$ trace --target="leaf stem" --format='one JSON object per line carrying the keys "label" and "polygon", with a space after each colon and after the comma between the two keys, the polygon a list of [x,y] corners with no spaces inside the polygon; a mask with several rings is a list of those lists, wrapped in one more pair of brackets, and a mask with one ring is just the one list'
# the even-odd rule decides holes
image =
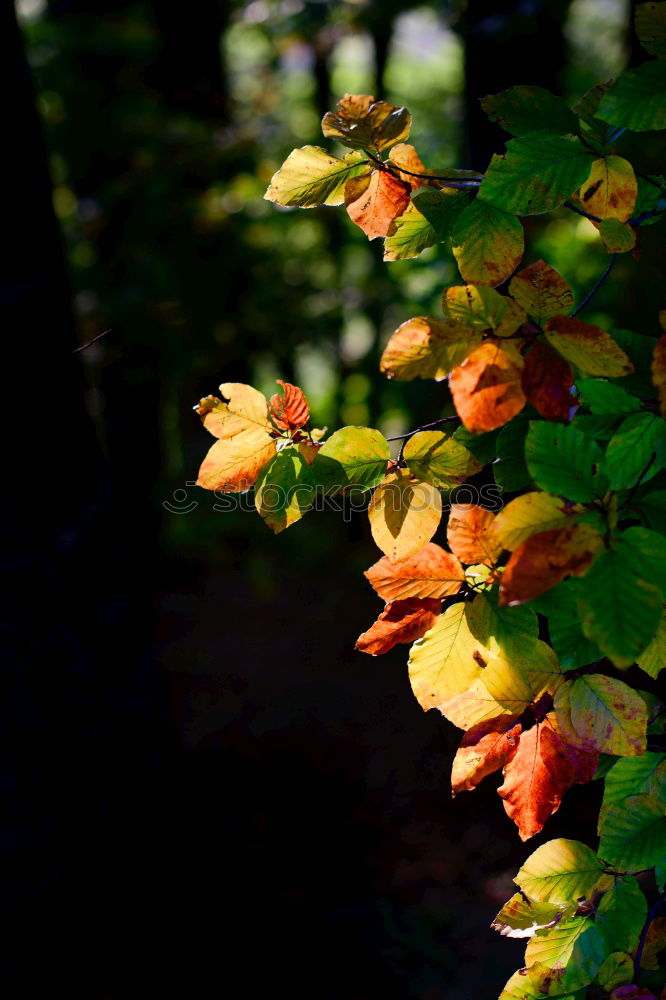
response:
{"label": "leaf stem", "polygon": [[386,440],[390,442],[400,440],[404,440],[405,441],[421,431],[432,429],[449,422],[461,420],[456,414],[438,419],[432,422],[423,425],[407,432],[386,438]]}
{"label": "leaf stem", "polygon": [[584,298],[580,304],[576,307],[571,315],[576,316],[581,310],[587,306],[593,297],[608,277],[614,265],[617,255],[618,254],[611,254],[608,264],[604,271]]}

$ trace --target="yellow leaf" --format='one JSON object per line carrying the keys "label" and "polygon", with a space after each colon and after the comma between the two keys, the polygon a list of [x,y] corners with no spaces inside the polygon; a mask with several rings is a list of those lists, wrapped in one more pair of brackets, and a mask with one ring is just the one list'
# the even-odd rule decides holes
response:
{"label": "yellow leaf", "polygon": [[567,682],[556,692],[554,706],[562,728],[569,742],[579,746],[616,756],[641,756],[646,751],[647,706],[642,697],[623,682],[600,674],[591,674]]}
{"label": "yellow leaf", "polygon": [[529,492],[518,497],[505,506],[496,516],[493,526],[493,535],[504,550],[513,551],[522,542],[533,534],[575,523],[575,515],[584,513],[585,509],[582,505],[568,503],[559,497],[543,492]]}
{"label": "yellow leaf", "polygon": [[653,678],[656,679],[659,673],[666,665],[666,611],[662,617],[656,635],[644,651],[637,657],[637,662],[640,667]]}
{"label": "yellow leaf", "polygon": [[412,436],[405,445],[403,456],[413,474],[419,478],[443,489],[449,489],[464,482],[469,477],[480,471],[481,467],[471,453],[458,441],[439,431],[423,431]]}
{"label": "yellow leaf", "polygon": [[385,348],[380,361],[380,370],[390,378],[406,381],[419,377],[441,381],[481,343],[481,333],[454,321],[443,321],[428,317],[416,317],[405,322],[395,331]]}
{"label": "yellow leaf", "polygon": [[547,318],[557,315],[566,315],[570,310],[574,301],[573,292],[568,284],[560,274],[542,260],[538,260],[533,264],[519,271],[512,279],[509,286],[510,295],[540,324]]}
{"label": "yellow leaf", "polygon": [[339,205],[344,203],[344,190],[346,182],[363,168],[365,161],[361,153],[351,151],[343,160],[331,155],[320,147],[308,145],[293,150],[277,172],[273,176],[264,198],[282,206],[296,206],[306,208],[322,205]]}
{"label": "yellow leaf", "polygon": [[664,332],[657,342],[654,348],[651,367],[653,383],[656,387],[660,410],[661,415],[666,419],[666,334]]}
{"label": "yellow leaf", "polygon": [[498,336],[509,336],[519,328],[527,319],[526,313],[519,304],[512,299],[501,295],[493,288],[468,284],[463,286],[454,286],[445,290],[442,302],[444,316],[469,327],[483,331],[491,330]]}
{"label": "yellow leaf", "polygon": [[442,503],[439,491],[429,484],[414,479],[407,470],[398,470],[388,474],[377,487],[368,508],[372,535],[379,548],[392,560],[403,560],[416,553],[433,537],[441,519]]}
{"label": "yellow leaf", "polygon": [[544,328],[545,335],[551,346],[570,362],[589,374],[614,378],[633,373],[634,367],[627,355],[607,332],[596,326],[585,323],[573,317],[556,316],[549,319]]}
{"label": "yellow leaf", "polygon": [[276,454],[276,446],[275,441],[266,430],[259,427],[249,427],[229,437],[222,438],[213,444],[200,467],[197,485],[207,489],[223,492],[242,492],[250,488],[255,482],[260,471]]}
{"label": "yellow leaf", "polygon": [[580,201],[587,212],[602,220],[613,219],[625,222],[631,217],[638,191],[637,182],[632,165],[622,157],[611,155],[593,161],[589,177],[580,190]]}

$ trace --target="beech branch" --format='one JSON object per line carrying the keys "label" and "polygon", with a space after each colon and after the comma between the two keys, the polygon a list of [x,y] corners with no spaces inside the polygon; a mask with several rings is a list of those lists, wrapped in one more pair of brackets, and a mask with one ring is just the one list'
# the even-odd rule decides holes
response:
{"label": "beech branch", "polygon": [[582,309],[586,307],[610,274],[616,260],[617,254],[611,254],[609,260],[608,264],[601,276],[598,279],[579,305],[573,311],[572,316],[576,316]]}

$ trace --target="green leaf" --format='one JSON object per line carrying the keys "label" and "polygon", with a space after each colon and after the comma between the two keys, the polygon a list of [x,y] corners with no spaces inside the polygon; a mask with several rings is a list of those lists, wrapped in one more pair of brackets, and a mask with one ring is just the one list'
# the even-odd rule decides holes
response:
{"label": "green leaf", "polygon": [[567,922],[558,923],[555,927],[540,931],[530,941],[526,949],[525,961],[528,966],[534,963],[540,963],[550,970],[558,970],[557,987],[558,991],[579,989],[591,983],[595,977],[607,953],[604,937],[599,927],[587,916],[578,916]]}
{"label": "green leaf", "polygon": [[370,428],[349,426],[338,430],[327,440],[317,454],[311,468],[314,479],[328,496],[353,486],[369,489],[379,484],[385,473],[389,457],[389,446],[382,434],[378,431]]}
{"label": "green leaf", "polygon": [[442,489],[450,489],[462,483],[472,475],[480,471],[481,467],[474,457],[463,444],[439,431],[423,431],[412,436],[405,445],[403,456],[410,470],[416,477]]}
{"label": "green leaf", "polygon": [[465,446],[482,466],[486,464],[493,459],[495,455],[499,432],[498,430],[477,434],[470,432],[462,425],[453,433],[453,438]]}
{"label": "green leaf", "polygon": [[[531,970],[526,975],[522,969],[515,973],[506,984],[498,1000],[582,1000],[579,993],[574,994],[570,992],[564,994],[559,992],[553,993],[545,993],[532,981]],[[545,977],[547,970],[539,969],[542,973]]]}
{"label": "green leaf", "polygon": [[548,618],[548,629],[550,641],[564,670],[578,669],[602,658],[602,652],[596,644],[584,636],[580,624],[574,587],[570,581],[565,581],[533,601],[531,605],[535,610]]}
{"label": "green leaf", "polygon": [[307,145],[301,148],[294,149],[280,168],[273,176],[264,198],[282,206],[294,206],[306,208],[321,205],[339,205],[344,203],[344,188],[348,179],[362,172],[366,161],[360,153],[349,153],[343,160],[329,154],[321,147]]}
{"label": "green leaf", "polygon": [[608,253],[623,253],[632,250],[636,244],[636,232],[628,223],[622,222],[613,218],[601,220],[599,227],[599,233],[604,246]]}
{"label": "green leaf", "polygon": [[527,467],[534,481],[543,489],[552,494],[565,497],[570,500],[587,502],[604,495],[607,488],[607,480],[603,470],[604,456],[599,447],[592,439],[570,427],[543,421],[531,421],[525,444],[525,456]]}
{"label": "green leaf", "polygon": [[569,108],[563,99],[538,86],[516,86],[496,94],[481,98],[480,103],[487,116],[507,131],[517,136],[525,136],[537,134],[562,135],[576,132],[578,127],[577,118]]}
{"label": "green leaf", "polygon": [[660,466],[655,457],[650,464],[651,458],[666,441],[666,423],[657,415],[647,412],[639,412],[626,418],[611,439],[606,450],[606,469],[610,488],[614,490],[629,488],[639,482],[644,483],[650,480],[659,470]]}
{"label": "green leaf", "polygon": [[666,183],[663,177],[655,175],[649,175],[654,183],[644,177],[637,177],[638,192],[633,212],[633,218],[638,219],[644,214],[650,212],[662,213],[641,221],[640,225],[651,225],[659,221],[666,208]]}
{"label": "green leaf", "polygon": [[662,593],[666,593],[666,539],[660,534],[643,527],[634,526],[627,529],[616,539],[615,544],[622,553],[633,573],[655,585],[661,589]]}
{"label": "green leaf", "polygon": [[606,380],[598,378],[584,378],[576,381],[576,387],[581,395],[583,403],[588,406],[594,415],[629,413],[640,409],[640,401],[620,386]]}
{"label": "green leaf", "polygon": [[493,287],[499,285],[511,275],[522,259],[524,248],[524,236],[522,224],[516,217],[488,204],[478,197],[462,213],[456,221],[452,234],[453,253],[464,281]]}
{"label": "green leaf", "polygon": [[649,2],[639,4],[635,11],[635,27],[637,35],[645,49],[651,54],[660,58],[666,58],[666,2]]}
{"label": "green leaf", "polygon": [[255,488],[255,505],[258,512],[265,522],[277,533],[281,531],[302,517],[313,504],[315,490],[311,467],[300,454],[297,446],[291,446],[281,450],[260,473]]}
{"label": "green leaf", "polygon": [[548,842],[540,847],[527,859],[514,880],[530,899],[553,903],[568,904],[581,897],[590,898],[595,890],[609,888],[613,883],[612,876],[605,874],[604,866],[595,853],[585,845],[574,840],[560,838]]}
{"label": "green leaf", "polygon": [[516,492],[526,487],[533,481],[525,461],[525,442],[529,427],[527,420],[514,420],[501,429],[497,442],[497,459],[493,465],[493,472],[496,483],[503,490],[510,492]]}
{"label": "green leaf", "polygon": [[650,676],[654,679],[656,679],[661,670],[666,666],[666,610],[660,621],[656,634],[650,643],[642,653],[637,658],[637,662],[641,668]]}
{"label": "green leaf", "polygon": [[547,212],[559,206],[583,184],[589,174],[591,162],[589,153],[585,151],[579,142],[553,138],[544,140],[528,139],[514,139],[507,143],[506,154],[502,156],[494,155],[479,190],[479,195],[486,201],[498,208],[515,215],[531,215]]}
{"label": "green leaf", "polygon": [[647,916],[647,900],[634,876],[627,876],[612,887],[602,898],[597,909],[595,920],[604,937],[607,953],[618,952],[631,952],[637,945],[639,936]]}
{"label": "green leaf", "polygon": [[634,977],[634,963],[632,958],[629,954],[621,952],[614,952],[607,957],[600,968],[597,979],[599,983],[606,991],[611,992],[615,987],[631,983]]}
{"label": "green leaf", "polygon": [[666,491],[657,491],[641,497],[637,504],[634,502],[638,508],[643,518],[649,527],[662,533],[666,533]]}
{"label": "green leaf", "polygon": [[666,853],[666,810],[663,800],[653,794],[640,794],[628,798],[621,803],[610,808],[601,821],[599,855],[606,861],[621,870],[638,871],[663,863]]}
{"label": "green leaf", "polygon": [[604,779],[604,794],[599,819],[599,830],[603,819],[610,809],[620,805],[631,796],[653,793],[666,779],[666,754],[647,752],[637,757],[623,757],[615,762]]}
{"label": "green leaf", "polygon": [[640,756],[646,752],[647,707],[641,697],[627,685],[616,679],[600,674],[589,674],[578,678],[558,690],[555,696],[556,711],[561,696],[565,697],[572,727],[584,746],[589,746],[606,754],[622,756]]}
{"label": "green leaf", "polygon": [[446,240],[451,233],[455,221],[468,203],[468,196],[463,193],[453,196],[432,188],[425,188],[417,191],[412,197],[412,201],[404,214],[393,221],[392,230],[385,240],[384,261],[395,261],[417,257],[423,250]]}
{"label": "green leaf", "polygon": [[658,588],[634,573],[635,559],[625,546],[617,546],[602,553],[578,584],[578,607],[582,629],[586,637],[594,641],[617,667],[629,667],[651,640],[655,633],[661,616],[662,596]]}
{"label": "green leaf", "polygon": [[610,439],[615,431],[618,423],[621,418],[621,414],[585,414],[577,413],[570,425],[574,429],[598,441]]}
{"label": "green leaf", "polygon": [[562,919],[569,919],[575,911],[576,907],[575,902],[564,908],[555,904],[531,900],[519,892],[515,894],[504,905],[491,924],[491,928],[497,931],[504,936],[514,938],[523,938],[532,937],[537,930],[548,926]]}
{"label": "green leaf", "polygon": [[651,377],[651,371],[652,355],[655,343],[654,338],[623,329],[612,329],[610,332],[613,339],[629,357],[636,371],[620,377],[620,384],[622,388],[637,395],[641,398],[651,398],[655,395]]}
{"label": "green leaf", "polygon": [[598,117],[611,124],[639,132],[666,128],[666,63],[661,61],[647,62],[636,68],[625,70],[618,78],[603,97],[598,112]]}

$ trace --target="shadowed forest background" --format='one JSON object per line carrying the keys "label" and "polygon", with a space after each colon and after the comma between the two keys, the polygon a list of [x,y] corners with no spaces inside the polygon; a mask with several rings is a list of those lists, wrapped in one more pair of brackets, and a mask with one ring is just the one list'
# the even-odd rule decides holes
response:
{"label": "shadowed forest background", "polygon": [[[271,176],[294,145],[323,144],[318,121],[345,91],[375,94],[414,112],[413,140],[427,165],[484,169],[504,136],[482,116],[476,98],[516,84],[539,84],[573,99],[633,61],[630,4],[624,0],[478,0],[425,3],[363,0],[202,0],[188,5],[118,0],[21,0],[0,10],[10,142],[2,219],[3,302],[11,362],[5,385],[18,456],[1,518],[8,573],[2,705],[4,847],[2,979],[24,998],[43,987],[97,1000],[180,995],[190,1000],[230,994],[236,978],[245,997],[282,993],[321,1000],[460,1000],[494,997],[521,959],[521,943],[502,940],[488,928],[525,853],[488,779],[472,797],[450,800],[449,775],[458,732],[436,712],[422,713],[408,686],[405,646],[377,659],[354,652],[354,641],[379,612],[362,572],[378,558],[363,514],[315,513],[277,537],[251,512],[214,510],[215,497],[191,485],[210,441],[191,408],[222,381],[249,382],[270,394],[278,377],[303,386],[318,425],[368,424],[392,435],[441,415],[441,389],[434,383],[396,385],[379,376],[378,359],[388,335],[410,315],[437,314],[442,287],[458,280],[453,258],[442,248],[389,266],[340,210],[280,211],[261,198]],[[641,288],[631,255],[622,256],[586,320],[640,331],[654,322],[664,268],[650,226],[642,231]],[[590,223],[563,211],[526,219],[529,263],[543,255],[582,295],[605,267],[606,256]],[[597,803],[593,787],[576,788],[533,846],[560,835],[592,838]],[[655,173],[649,139],[641,136],[641,161]]]}

